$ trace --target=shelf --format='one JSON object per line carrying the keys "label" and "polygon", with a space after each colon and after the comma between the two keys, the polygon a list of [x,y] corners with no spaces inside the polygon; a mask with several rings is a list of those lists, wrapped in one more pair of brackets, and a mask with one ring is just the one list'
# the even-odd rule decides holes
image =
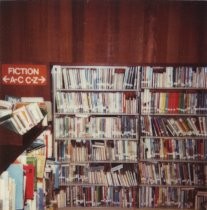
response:
{"label": "shelf", "polygon": [[144,138],[153,139],[174,139],[181,140],[192,139],[199,140],[203,139],[207,139],[207,136],[142,136],[139,138],[144,139]]}
{"label": "shelf", "polygon": [[207,115],[207,113],[202,114],[198,113],[199,114],[195,114],[185,113],[187,114],[183,113],[141,113],[141,116],[156,116],[167,117],[171,116],[172,117],[206,117]]}
{"label": "shelf", "polygon": [[96,163],[101,164],[107,163],[114,164],[118,163],[132,164],[136,164],[137,162],[136,160],[132,161],[134,160],[129,161],[131,160],[113,160],[115,161],[111,160],[100,160],[96,161],[98,160],[82,161],[77,161],[75,162],[67,160],[59,160],[59,164],[65,164],[76,165],[91,164],[91,163],[98,164]]}
{"label": "shelf", "polygon": [[104,186],[106,187],[121,188],[119,187],[124,188],[136,188],[139,186],[126,186],[120,185],[116,186],[112,185],[114,186],[102,184],[95,184],[83,182],[67,182],[69,183],[61,184],[59,185],[64,186],[82,186],[86,187],[97,186],[102,186],[100,187]]}
{"label": "shelf", "polygon": [[138,90],[134,89],[58,89],[55,91],[60,92],[122,92],[124,93],[131,92],[129,93],[133,92],[135,93],[140,91],[137,89]]}
{"label": "shelf", "polygon": [[188,185],[172,184],[140,184],[137,186],[142,187],[158,187],[167,188],[165,187],[175,188],[190,189],[207,189],[207,186],[201,185]]}
{"label": "shelf", "polygon": [[141,91],[145,90],[146,89],[153,91],[161,91],[166,92],[173,91],[171,92],[180,91],[184,92],[188,91],[186,92],[197,91],[204,91],[207,89],[205,88],[189,87],[141,87]]}
{"label": "shelf", "polygon": [[87,116],[139,116],[139,114],[137,113],[132,114],[124,113],[105,113],[89,112],[77,112],[75,113],[72,112],[68,113],[55,113],[56,116],[65,116],[67,115],[84,117]]}
{"label": "shelf", "polygon": [[91,141],[89,140],[93,141],[97,140],[108,141],[112,141],[121,140],[125,141],[123,140],[132,141],[136,141],[139,139],[135,138],[118,138],[120,137],[114,138],[98,138],[90,137],[92,138],[88,137],[63,137],[65,138],[61,137],[56,137],[55,140],[58,141],[65,141],[69,140],[84,141]]}
{"label": "shelf", "polygon": [[[22,136],[16,133],[1,127],[0,128],[1,141],[0,148],[1,159],[0,162],[0,174],[5,170],[6,170],[9,165],[16,160],[17,157],[29,147],[32,143],[46,128],[41,126],[41,123],[40,123],[34,127]],[[4,140],[5,138],[5,142]],[[7,143],[6,141],[7,139]]]}
{"label": "shelf", "polygon": [[207,159],[200,160],[194,159],[184,159],[186,160],[182,159],[158,159],[154,158],[152,159],[140,159],[137,161],[142,162],[154,163],[161,162],[166,162],[175,163],[173,162],[180,163],[196,163],[207,164]]}

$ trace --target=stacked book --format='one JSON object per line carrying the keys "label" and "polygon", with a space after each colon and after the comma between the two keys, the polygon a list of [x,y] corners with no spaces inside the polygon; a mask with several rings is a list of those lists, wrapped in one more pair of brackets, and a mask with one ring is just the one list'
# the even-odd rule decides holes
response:
{"label": "stacked book", "polygon": [[44,116],[44,115],[39,106],[38,103],[29,103],[19,102],[15,104],[12,104],[14,103],[8,101],[0,100],[0,105],[1,109],[0,116],[0,122],[2,126],[7,128],[21,135],[25,134],[28,131],[43,120]]}

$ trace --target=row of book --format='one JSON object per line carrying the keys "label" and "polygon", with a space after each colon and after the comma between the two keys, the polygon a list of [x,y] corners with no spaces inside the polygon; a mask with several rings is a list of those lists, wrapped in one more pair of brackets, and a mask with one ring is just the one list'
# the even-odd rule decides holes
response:
{"label": "row of book", "polygon": [[85,113],[121,113],[136,114],[138,105],[137,104],[136,95],[128,93],[124,93],[118,92],[114,93],[112,92],[108,93],[96,92],[67,92],[69,93],[61,92],[57,92],[56,95],[56,109],[58,113],[80,113],[78,112]]}
{"label": "row of book", "polygon": [[55,78],[56,85],[57,89],[135,89],[139,87],[138,83],[140,78],[139,72],[141,68],[141,87],[184,87],[207,88],[207,67],[185,67],[187,66],[174,67],[170,66],[166,67],[141,66],[129,67],[88,67],[78,67],[74,68],[69,66],[61,66],[55,65],[52,70],[53,78]]}
{"label": "row of book", "polygon": [[175,160],[206,160],[207,158],[207,141],[204,139],[184,139],[180,140],[172,138],[164,139],[144,138],[140,140],[139,153],[139,157],[142,159],[154,159]]}
{"label": "row of book", "polygon": [[55,145],[56,149],[55,148],[56,154],[56,159],[59,161],[82,162],[87,161],[98,161],[102,160],[115,161],[121,160],[124,161],[136,161],[137,159],[137,142],[135,141],[122,140],[106,141],[92,141],[89,140],[85,141],[56,141]]}
{"label": "row of book", "polygon": [[207,88],[207,67],[186,67],[182,66],[178,67],[154,67],[146,66],[142,68],[141,83],[141,87],[158,88],[167,88],[178,87],[203,88]]}
{"label": "row of book", "polygon": [[111,89],[115,89],[119,90],[124,89],[137,89],[139,80],[139,71],[138,71],[140,67],[83,67],[79,67],[73,68],[65,66],[61,66],[55,65],[57,66],[53,66],[52,72],[55,83],[57,89]]}
{"label": "row of book", "polygon": [[158,113],[163,114],[169,114],[167,113],[174,114],[206,114],[207,112],[207,94],[204,92],[193,93],[177,92],[153,92],[148,89],[145,89],[141,94],[141,112],[143,113],[150,114],[150,113],[154,114]]}
{"label": "row of book", "polygon": [[137,189],[136,187],[124,188],[120,188],[116,187],[116,188],[108,186],[70,186],[60,192],[59,197],[58,207],[61,208],[66,207],[66,205],[72,207],[130,207],[134,207],[134,209],[137,205]]}
{"label": "row of book", "polygon": [[127,116],[115,117],[109,117],[111,116],[105,117],[94,116],[88,117],[86,116],[80,117],[65,116],[63,117],[56,118],[55,124],[55,128],[56,138],[63,138],[67,137],[72,138],[122,138],[120,137],[129,138],[136,138],[137,134],[137,125],[138,119],[136,118],[131,117]]}
{"label": "row of book", "polygon": [[76,165],[68,164],[61,164],[59,170],[59,182],[60,186],[68,185],[72,183],[79,183],[83,184],[84,183],[88,183],[88,175],[89,165],[87,164],[74,164]]}
{"label": "row of book", "polygon": [[128,187],[137,186],[137,180],[135,172],[129,171],[130,170],[126,170],[123,172],[104,172],[103,169],[101,171],[100,169],[96,171],[89,171],[88,175],[89,177],[89,183],[92,184],[97,184],[107,186],[115,186]]}
{"label": "row of book", "polygon": [[116,165],[112,167],[108,164],[100,165],[93,164],[89,166],[88,164],[82,164],[78,165],[76,164],[74,165],[62,164],[60,168],[60,172],[59,181],[60,185],[71,185],[76,184],[89,185],[87,184],[93,185],[114,186],[123,186],[128,187],[133,186],[137,186],[137,175],[134,169],[131,164],[127,166],[123,164]]}
{"label": "row of book", "polygon": [[149,184],[170,185],[191,185],[189,186],[197,185],[201,186],[205,185],[206,176],[207,168],[206,166],[202,164],[192,163],[160,163],[162,162],[156,163],[151,163],[139,162],[138,164],[140,176],[141,183],[144,184]]}
{"label": "row of book", "polygon": [[171,117],[167,118],[164,116],[165,117],[149,116],[141,116],[141,121],[142,135],[151,136],[174,136],[172,137],[181,136],[207,136],[207,117]]}
{"label": "row of book", "polygon": [[[26,103],[20,102],[15,104],[15,106],[12,106],[14,105],[10,102],[8,101],[5,103],[10,103],[11,105],[11,113],[5,116],[4,117],[5,120],[1,120],[1,125],[17,133],[22,135],[39,123],[42,119],[43,121],[44,116],[38,104],[39,103]],[[1,99],[1,101],[0,104],[2,101]]]}
{"label": "row of book", "polygon": [[155,187],[143,186],[139,188],[139,208],[149,207],[150,208],[169,208],[169,207],[177,209],[179,208],[181,209],[185,208],[186,209],[194,209],[195,204],[195,200],[196,190],[192,188],[184,188],[164,187]]}

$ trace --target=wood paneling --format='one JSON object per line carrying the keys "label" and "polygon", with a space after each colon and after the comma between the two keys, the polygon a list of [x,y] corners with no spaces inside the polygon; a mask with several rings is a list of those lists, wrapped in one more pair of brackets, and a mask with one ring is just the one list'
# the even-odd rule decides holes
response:
{"label": "wood paneling", "polygon": [[[135,64],[139,63],[168,64],[202,64],[207,62],[207,2],[187,1],[129,0],[58,0],[40,1],[42,0],[31,1],[27,0],[23,1],[0,1],[0,63],[38,63],[47,64],[59,62],[63,63],[84,64]],[[27,96],[38,95],[43,96],[48,99],[50,98],[50,82],[47,86],[43,87],[29,88],[21,87],[17,89],[16,87],[2,87],[1,94],[6,94],[29,95]],[[48,69],[48,79],[50,80],[49,67]]]}
{"label": "wood paneling", "polygon": [[[17,1],[0,1],[0,64],[7,63],[25,63],[44,64],[48,65],[48,84],[42,87],[24,86],[0,86],[0,96],[2,99],[5,95],[24,96],[42,96],[47,100],[51,100],[50,64],[53,63],[109,65],[112,64],[118,65],[149,64],[196,64],[201,65],[207,63],[207,2],[189,1],[127,0],[47,0],[49,1],[37,0],[33,1],[27,0],[19,0]],[[1,132],[0,138],[3,138]]]}
{"label": "wood paneling", "polygon": [[180,1],[122,0],[104,0],[100,1],[96,0],[59,0],[40,1],[3,1],[0,3],[1,21],[1,46],[1,62],[32,62],[48,63],[52,62],[100,64],[129,63],[133,64],[138,63],[206,63],[207,57],[206,46],[207,48],[207,2]]}
{"label": "wood paneling", "polygon": [[[40,63],[48,65],[48,80],[50,80],[49,64],[57,62],[79,64],[135,64],[139,63],[168,64],[203,64],[207,62],[207,2],[185,1],[118,0],[69,0],[31,1],[0,1],[0,63]],[[1,91],[2,95],[9,94],[31,96],[35,95],[44,96],[47,100],[50,99],[50,91],[51,85],[49,81],[48,86],[31,88],[23,87],[18,88],[5,86],[1,87]]]}

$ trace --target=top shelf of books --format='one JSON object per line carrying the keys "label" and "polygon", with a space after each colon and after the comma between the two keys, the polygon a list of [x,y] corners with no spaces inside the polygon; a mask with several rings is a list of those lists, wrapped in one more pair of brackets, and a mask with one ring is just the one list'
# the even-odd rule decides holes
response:
{"label": "top shelf of books", "polygon": [[56,77],[52,77],[56,80],[54,82],[57,90],[63,89],[68,90],[96,90],[120,90],[118,91],[125,90],[129,89],[134,90],[138,89],[139,85],[139,71],[140,67],[105,67],[107,66],[101,67],[77,67],[57,66],[53,66],[52,73]]}
{"label": "top shelf of books", "polygon": [[168,89],[172,88],[179,89],[185,88],[187,89],[196,88],[198,89],[207,88],[207,67],[153,67],[145,66],[147,67],[143,67],[141,78],[141,87],[144,88],[168,88]]}
{"label": "top shelf of books", "polygon": [[163,90],[167,88],[168,91],[170,89],[181,90],[203,89],[207,88],[207,67],[189,67],[185,66],[177,67],[167,66],[169,67],[141,66],[126,67],[124,66],[121,67],[117,66],[77,66],[77,67],[54,65],[51,72],[55,75],[55,84],[57,90],[75,90],[73,91],[84,90],[88,91],[92,90],[109,91],[117,90],[115,91],[130,90],[137,90],[140,88],[148,88],[161,89]]}

